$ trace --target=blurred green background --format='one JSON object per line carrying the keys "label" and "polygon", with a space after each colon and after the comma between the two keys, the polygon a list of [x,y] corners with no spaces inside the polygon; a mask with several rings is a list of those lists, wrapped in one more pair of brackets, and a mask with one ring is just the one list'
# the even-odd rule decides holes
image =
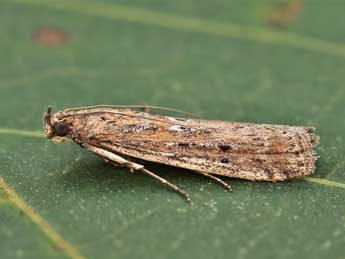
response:
{"label": "blurred green background", "polygon": [[[161,1],[155,0],[61,0],[57,1],[29,0],[0,0],[0,178],[0,258],[7,258],[294,258],[345,258],[345,165],[344,158],[345,122],[344,118],[345,76],[345,3],[341,1],[301,0],[230,1],[180,0]],[[108,104],[148,104],[177,108],[197,113],[204,118],[264,123],[315,126],[320,137],[318,169],[315,175],[305,179],[279,183],[251,182],[233,179],[223,179],[233,185],[235,191],[230,194],[217,185],[187,170],[151,164],[147,167],[190,192],[192,203],[187,205],[179,196],[145,175],[133,174],[124,169],[113,168],[69,141],[57,145],[45,139],[42,130],[42,115],[49,104],[56,110],[103,103]]]}

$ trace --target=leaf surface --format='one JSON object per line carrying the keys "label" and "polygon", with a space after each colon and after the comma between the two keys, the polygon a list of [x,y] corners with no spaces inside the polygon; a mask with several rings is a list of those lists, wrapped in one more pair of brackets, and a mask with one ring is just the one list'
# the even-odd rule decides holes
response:
{"label": "leaf surface", "polygon": [[[156,0],[109,1],[79,1],[8,0],[0,2],[0,32],[2,36],[0,58],[0,176],[2,180],[0,187],[0,258],[244,258],[343,258],[345,241],[345,163],[344,78],[345,65],[344,4],[340,2],[288,1],[289,5],[276,1],[213,1],[175,0],[164,3]],[[316,174],[306,179],[277,183],[252,182],[223,178],[234,187],[234,193],[229,193],[207,179],[186,170],[152,164],[146,166],[190,193],[193,203],[187,204],[177,195],[145,175],[133,174],[124,169],[114,168],[68,141],[57,145],[43,138],[42,115],[49,104],[56,110],[95,104],[148,104],[176,108],[200,114],[203,118],[262,123],[315,126],[321,142],[317,149],[320,157]]]}

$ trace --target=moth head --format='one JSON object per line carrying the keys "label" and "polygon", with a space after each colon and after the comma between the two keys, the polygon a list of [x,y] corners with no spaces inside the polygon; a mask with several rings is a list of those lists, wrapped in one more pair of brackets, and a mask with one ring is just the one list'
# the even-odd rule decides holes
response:
{"label": "moth head", "polygon": [[53,115],[51,114],[52,108],[48,106],[47,112],[44,113],[44,127],[46,136],[48,139],[52,139],[56,142],[60,142],[64,140],[70,133],[70,127],[69,122],[59,115],[59,113]]}

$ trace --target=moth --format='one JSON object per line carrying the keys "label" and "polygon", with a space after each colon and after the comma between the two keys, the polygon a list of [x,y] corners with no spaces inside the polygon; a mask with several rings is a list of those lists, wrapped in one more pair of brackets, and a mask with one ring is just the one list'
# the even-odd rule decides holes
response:
{"label": "moth", "polygon": [[[144,107],[138,106],[99,105],[87,107],[68,109],[52,114],[50,106],[44,116],[44,127],[47,138],[59,142],[66,139],[70,139],[85,149],[114,165],[126,167],[133,171],[144,173],[154,178],[172,189],[181,195],[188,201],[190,200],[188,193],[163,178],[148,170],[138,161],[149,161],[192,170],[213,180],[232,191],[231,186],[216,176],[224,176],[256,181],[281,181],[305,176],[313,173],[316,168],[315,163],[318,158],[315,149],[318,140],[313,127],[259,124],[210,120],[177,118],[135,110]],[[150,107],[156,110],[160,107]]]}

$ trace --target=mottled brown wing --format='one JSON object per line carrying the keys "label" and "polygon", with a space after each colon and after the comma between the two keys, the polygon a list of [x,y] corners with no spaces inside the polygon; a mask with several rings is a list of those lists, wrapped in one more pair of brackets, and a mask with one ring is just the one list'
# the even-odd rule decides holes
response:
{"label": "mottled brown wing", "polygon": [[308,175],[314,172],[317,158],[314,148],[317,141],[313,128],[229,122],[188,119],[187,120],[130,111],[116,110],[103,111],[73,116],[74,137],[91,144],[119,154],[150,161],[208,173],[253,180],[278,181]]}

